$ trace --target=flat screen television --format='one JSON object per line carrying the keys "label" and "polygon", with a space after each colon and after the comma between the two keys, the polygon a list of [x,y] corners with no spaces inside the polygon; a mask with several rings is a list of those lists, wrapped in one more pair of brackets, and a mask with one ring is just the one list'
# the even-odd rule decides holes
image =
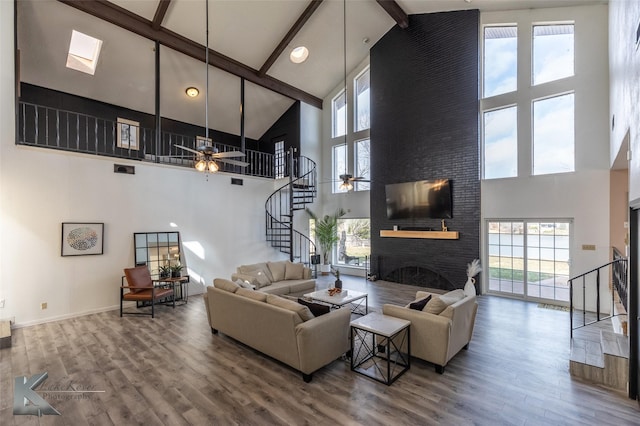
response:
{"label": "flat screen television", "polygon": [[451,185],[449,179],[438,179],[436,180],[426,180],[393,184],[389,184],[385,186],[386,203],[387,211],[387,218],[392,220],[403,219],[419,219],[432,218],[441,219],[452,218],[452,206]]}

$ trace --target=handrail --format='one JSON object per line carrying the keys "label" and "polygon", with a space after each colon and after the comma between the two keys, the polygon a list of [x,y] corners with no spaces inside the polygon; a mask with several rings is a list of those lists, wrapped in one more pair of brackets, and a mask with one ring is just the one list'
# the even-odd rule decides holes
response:
{"label": "handrail", "polygon": [[[49,107],[21,101],[17,112],[19,124],[16,133],[16,144],[118,158],[188,167],[194,167],[194,155],[174,147],[177,145],[182,145],[193,149],[197,148],[197,138],[193,136],[183,135],[162,131],[160,145],[156,141],[156,130],[139,126],[131,126],[131,133],[136,135],[132,142],[124,147],[118,143],[119,122],[82,113]],[[227,163],[220,162],[220,171],[259,177],[273,178],[273,154],[247,149],[245,160],[250,165],[244,168]],[[238,146],[213,142],[213,146],[220,152],[239,150]]]}
{"label": "handrail", "polygon": [[[611,318],[615,316],[613,308],[615,301],[615,293],[611,290],[611,315],[605,317],[601,317],[600,307],[601,303],[600,298],[600,289],[601,285],[600,281],[601,273],[603,269],[611,267],[613,273],[611,279],[615,281],[616,267],[621,265],[626,272],[627,258],[618,258],[601,266],[576,276],[568,280],[570,296],[570,336],[573,337],[573,330],[577,329]],[[586,318],[586,304],[587,288],[586,277],[594,273],[596,274],[595,280],[596,302],[596,320],[587,323]],[[574,328],[574,281],[581,280],[582,284],[583,316],[582,324]]]}

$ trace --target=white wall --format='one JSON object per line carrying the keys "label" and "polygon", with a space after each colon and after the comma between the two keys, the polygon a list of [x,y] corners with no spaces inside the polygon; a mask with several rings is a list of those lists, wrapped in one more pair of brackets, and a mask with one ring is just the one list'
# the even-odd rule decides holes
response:
{"label": "white wall", "polygon": [[[0,318],[14,318],[18,326],[115,308],[119,302],[119,288],[123,268],[134,266],[133,232],[179,230],[184,243],[195,250],[184,248],[185,260],[192,278],[190,293],[200,292],[216,277],[229,277],[239,264],[285,257],[266,244],[264,234],[264,202],[275,187],[272,180],[244,177],[244,186],[231,185],[229,174],[206,175],[191,169],[118,160],[15,145],[13,81],[13,1],[0,3],[0,53],[3,59],[0,68],[0,240],[0,299],[6,299],[5,307],[0,309]],[[104,255],[61,257],[61,223],[66,221],[105,222]],[[114,174],[114,162],[135,165],[135,175]],[[41,302],[47,302],[48,309],[40,310]]]}
{"label": "white wall", "polygon": [[[607,25],[607,7],[603,5],[571,8],[558,8],[481,14],[482,24],[499,22],[530,26],[532,22],[575,21],[575,120],[575,172],[542,176],[531,176],[531,144],[530,131],[519,131],[519,143],[518,150],[526,160],[518,162],[521,170],[518,178],[483,180],[481,185],[482,237],[486,232],[485,219],[548,218],[574,219],[570,276],[574,276],[606,263],[610,255],[609,232],[609,195],[608,110]],[[529,50],[519,49],[519,63],[528,62]],[[581,251],[582,244],[596,244],[596,251]],[[486,242],[483,237],[481,251],[485,263],[487,258]],[[594,300],[587,299],[587,308],[595,307]],[[482,284],[488,283],[486,267]]]}
{"label": "white wall", "polygon": [[615,119],[615,125],[611,133],[610,160],[612,165],[627,136],[629,141],[629,148],[632,153],[632,159],[629,165],[629,179],[630,183],[629,196],[629,201],[640,201],[640,48],[635,43],[636,33],[640,20],[640,1],[610,0],[609,5],[609,19],[610,35],[609,44],[610,100],[610,122]]}

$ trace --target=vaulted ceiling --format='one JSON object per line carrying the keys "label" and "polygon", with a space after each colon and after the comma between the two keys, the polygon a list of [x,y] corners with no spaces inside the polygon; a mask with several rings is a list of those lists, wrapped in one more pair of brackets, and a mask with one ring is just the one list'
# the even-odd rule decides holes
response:
{"label": "vaulted ceiling", "polygon": [[[209,75],[209,126],[215,129],[240,135],[240,77],[245,77],[245,135],[257,140],[297,98],[319,108],[323,99],[344,80],[344,68],[351,70],[366,58],[371,47],[396,24],[404,24],[405,15],[462,9],[503,10],[576,5],[607,2],[584,0],[380,0],[255,0],[209,0],[209,42],[211,67],[205,68],[206,4],[204,0],[113,0],[109,1],[39,0],[19,0],[18,5],[18,43],[21,58],[20,73],[22,81],[153,114],[155,110],[155,39],[160,41],[161,112],[164,117],[199,125],[205,124],[205,106],[206,68]],[[71,34],[74,29],[104,41],[95,75],[91,76],[65,67]],[[303,44],[311,51],[308,60],[300,65],[289,61],[290,50]],[[186,96],[185,89],[190,86],[199,87],[201,94],[193,99]],[[343,29],[346,25],[346,44]]]}

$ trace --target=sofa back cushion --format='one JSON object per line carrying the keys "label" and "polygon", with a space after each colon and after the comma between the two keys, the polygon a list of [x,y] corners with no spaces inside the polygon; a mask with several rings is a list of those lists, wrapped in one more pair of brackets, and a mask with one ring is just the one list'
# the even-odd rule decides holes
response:
{"label": "sofa back cushion", "polygon": [[301,263],[286,262],[285,267],[285,280],[298,280],[304,278],[304,265]]}
{"label": "sofa back cushion", "polygon": [[436,315],[440,315],[447,307],[453,305],[461,300],[465,298],[464,290],[459,289],[440,295],[434,295],[424,308],[423,311]]}
{"label": "sofa back cushion", "polygon": [[311,312],[308,307],[300,304],[295,301],[291,300],[275,295],[267,294],[266,302],[269,304],[292,311],[297,313],[302,321],[307,321],[314,318],[314,316]]}
{"label": "sofa back cushion", "polygon": [[285,274],[287,261],[281,261],[279,262],[267,262],[267,265],[272,277],[272,282],[281,281],[285,279]]}
{"label": "sofa back cushion", "polygon": [[231,281],[221,278],[215,278],[213,282],[214,287],[233,293],[234,293],[241,287],[237,284]]}
{"label": "sofa back cushion", "polygon": [[275,282],[268,267],[266,261],[261,263],[252,264],[246,265],[242,265],[237,268],[237,273],[255,275],[255,271],[262,271],[270,282]]}
{"label": "sofa back cushion", "polygon": [[241,288],[237,290],[235,294],[255,300],[261,302],[266,302],[267,295],[268,294],[257,291],[249,289],[243,288]]}

